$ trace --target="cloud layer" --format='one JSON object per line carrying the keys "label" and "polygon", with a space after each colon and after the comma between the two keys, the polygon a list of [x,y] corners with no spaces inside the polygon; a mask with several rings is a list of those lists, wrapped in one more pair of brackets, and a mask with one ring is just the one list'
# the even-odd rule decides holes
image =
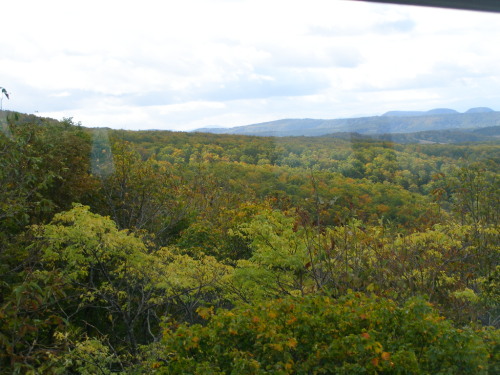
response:
{"label": "cloud layer", "polygon": [[329,0],[293,1],[232,0],[140,1],[88,1],[79,3],[48,0],[43,2],[18,0],[2,6],[4,32],[0,42],[0,86],[12,93],[11,100],[4,99],[4,108],[58,118],[71,117],[87,126],[105,126],[130,129],[168,129],[185,130],[213,125],[234,126],[291,117],[332,118],[379,114],[389,110],[424,110],[436,107],[451,107],[461,111],[477,106],[487,106],[498,109],[496,104],[500,98],[500,51],[496,48],[500,31],[499,14],[494,14]]}

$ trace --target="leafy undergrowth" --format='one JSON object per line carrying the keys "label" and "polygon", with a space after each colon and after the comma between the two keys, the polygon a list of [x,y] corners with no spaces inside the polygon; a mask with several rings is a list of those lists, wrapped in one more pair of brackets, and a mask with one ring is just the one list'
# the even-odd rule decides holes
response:
{"label": "leafy undergrowth", "polygon": [[142,371],[164,374],[436,374],[481,374],[494,373],[499,370],[498,363],[500,359],[498,331],[487,329],[457,329],[422,298],[412,298],[401,306],[388,299],[367,296],[359,293],[351,293],[338,299],[321,296],[297,298],[293,297],[270,301],[259,306],[246,306],[214,314],[211,309],[200,309],[198,313],[208,321],[206,325],[183,325],[174,330],[166,328],[163,340],[150,357]]}

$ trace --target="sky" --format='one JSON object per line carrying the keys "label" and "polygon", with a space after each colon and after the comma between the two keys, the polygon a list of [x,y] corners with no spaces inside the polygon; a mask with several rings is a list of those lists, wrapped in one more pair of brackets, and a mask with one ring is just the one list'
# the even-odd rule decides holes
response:
{"label": "sky", "polygon": [[328,119],[380,115],[389,110],[427,110],[435,108],[452,108],[462,112],[472,107],[488,107],[500,111],[500,14],[368,3],[342,0],[194,0],[172,1],[87,0],[82,2],[46,0],[17,0],[2,3],[0,10],[2,15],[0,45],[0,85],[10,93],[10,99],[2,98],[3,109],[60,119],[71,117],[84,126],[142,130],[148,129],[189,130],[205,127],[230,127],[288,118],[307,118]]}

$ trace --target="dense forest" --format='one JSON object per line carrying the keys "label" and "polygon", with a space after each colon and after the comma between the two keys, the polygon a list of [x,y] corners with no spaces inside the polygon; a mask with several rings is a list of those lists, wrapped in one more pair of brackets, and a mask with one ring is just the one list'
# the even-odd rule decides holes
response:
{"label": "dense forest", "polygon": [[447,144],[400,144],[381,139],[318,137],[269,137],[160,131],[131,131],[86,128],[68,119],[59,121],[6,111],[0,113],[0,374],[500,374],[500,141]]}

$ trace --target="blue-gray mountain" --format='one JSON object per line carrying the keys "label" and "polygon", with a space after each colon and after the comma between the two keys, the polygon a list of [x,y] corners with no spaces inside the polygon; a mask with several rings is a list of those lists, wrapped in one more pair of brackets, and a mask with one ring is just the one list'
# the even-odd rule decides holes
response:
{"label": "blue-gray mountain", "polygon": [[431,115],[454,114],[458,114],[459,112],[455,110],[446,108],[437,108],[427,111],[390,111],[383,114],[382,116],[396,117],[406,117],[421,116]]}
{"label": "blue-gray mountain", "polygon": [[319,136],[341,132],[354,132],[367,135],[401,133],[418,132],[435,130],[456,129],[475,129],[494,126],[500,126],[500,112],[483,107],[469,109],[466,113],[459,113],[455,110],[443,108],[422,112],[413,111],[409,112],[403,111],[396,111],[388,112],[381,116],[340,119],[285,119],[262,123],[230,128],[203,128],[195,130],[199,132],[207,132],[221,134],[233,134],[267,136]]}

